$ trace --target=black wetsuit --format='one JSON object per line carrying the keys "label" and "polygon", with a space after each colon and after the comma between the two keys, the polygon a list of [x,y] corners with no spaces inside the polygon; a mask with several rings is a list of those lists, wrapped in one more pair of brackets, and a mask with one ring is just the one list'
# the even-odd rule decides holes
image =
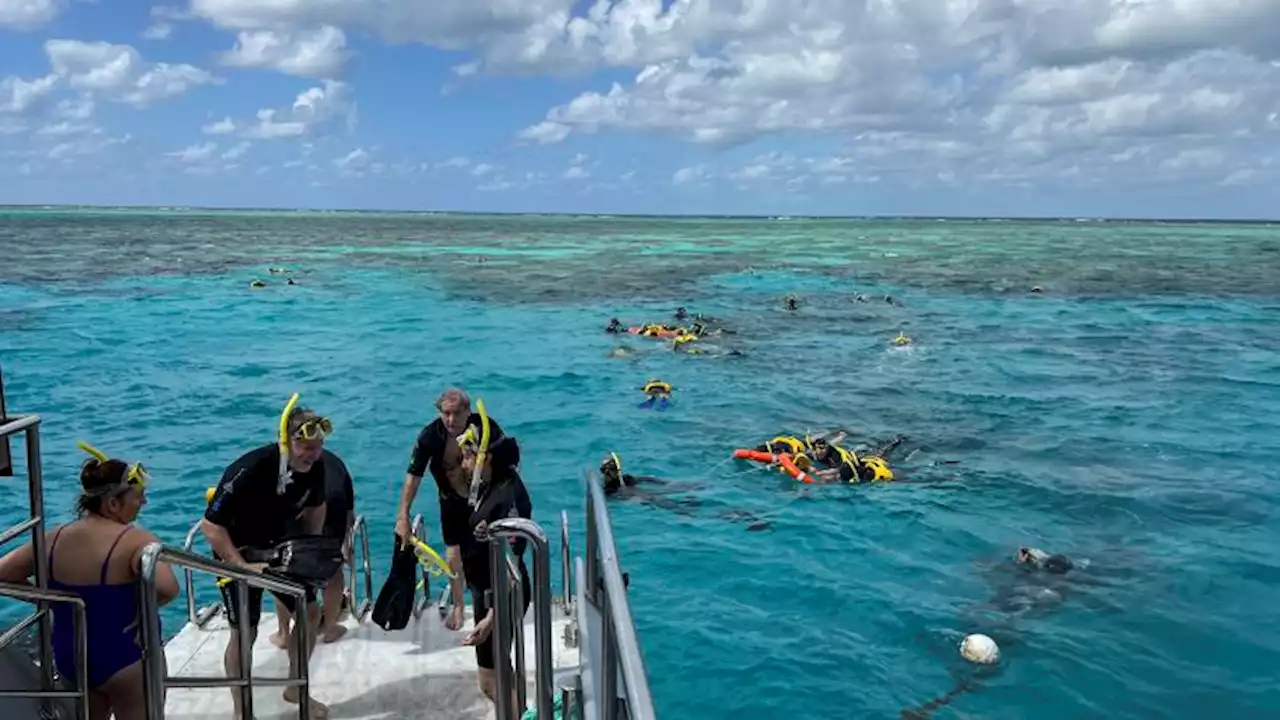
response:
{"label": "black wetsuit", "polygon": [[[306,509],[323,505],[326,497],[326,463],[318,460],[306,474],[291,470],[292,479],[281,493],[277,493],[280,455],[279,447],[273,443],[248,452],[228,466],[206,510],[205,519],[226,529],[232,543],[238,548],[268,549],[288,538]],[[240,615],[233,582],[221,587],[229,624],[236,626]],[[249,620],[251,626],[257,627],[261,614],[262,588],[249,588]],[[277,601],[292,612],[295,604],[293,597],[274,594]],[[308,600],[314,599],[314,591],[308,588]]]}
{"label": "black wetsuit", "polygon": [[[532,505],[528,493],[516,468],[511,465],[501,469],[494,465],[494,478],[482,489],[476,509],[470,514],[466,538],[460,547],[465,577],[471,592],[476,622],[484,619],[493,603],[490,593],[492,586],[489,542],[476,539],[474,532],[481,521],[491,524],[504,518],[519,517],[532,519]],[[521,576],[523,606],[520,610],[520,618],[524,616],[532,599],[529,572],[522,557],[527,542],[519,539],[514,541],[512,547]],[[478,667],[494,669],[496,627],[486,640],[475,647]]]}
{"label": "black wetsuit", "polygon": [[345,539],[348,531],[347,522],[350,514],[354,508],[354,495],[353,480],[347,466],[337,455],[326,449],[323,453],[322,461],[325,465],[326,511],[323,535]]}
{"label": "black wetsuit", "polygon": [[[407,472],[416,477],[423,477],[429,467],[438,489],[442,538],[446,546],[460,546],[469,535],[468,519],[471,513],[467,497],[457,492],[449,479],[449,473],[460,473],[460,451],[457,446],[456,439],[448,430],[441,419],[437,418],[422,429],[417,438]],[[496,438],[503,434],[500,425],[490,418],[491,438]],[[468,425],[482,426],[480,416],[474,413],[467,420]]]}

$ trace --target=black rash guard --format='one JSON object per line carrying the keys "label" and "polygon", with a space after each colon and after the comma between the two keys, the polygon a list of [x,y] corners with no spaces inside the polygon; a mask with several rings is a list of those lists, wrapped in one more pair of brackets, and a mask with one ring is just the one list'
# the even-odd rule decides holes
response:
{"label": "black rash guard", "polygon": [[346,465],[337,455],[326,449],[323,453],[322,462],[325,466],[325,493],[326,513],[323,534],[346,539],[348,518],[354,507],[354,490],[352,477]]}
{"label": "black rash guard", "polygon": [[283,494],[277,492],[280,455],[279,447],[273,443],[248,452],[227,467],[204,514],[207,520],[226,529],[233,544],[237,547],[268,548],[287,538],[305,509],[322,505],[325,501],[325,463],[318,460],[306,474],[291,470],[292,480],[286,485]]}
{"label": "black rash guard", "polygon": [[[466,496],[458,493],[449,477],[450,473],[461,473],[460,462],[461,456],[455,438],[446,428],[442,419],[438,418],[423,428],[418,435],[407,471],[409,475],[421,478],[429,469],[437,486],[440,505],[440,521],[443,541],[448,546],[461,546],[470,531],[466,523],[471,511]],[[501,427],[490,418],[491,440],[504,436]],[[481,426],[481,417],[473,412],[466,421],[468,425]],[[518,449],[514,464],[519,462]],[[468,486],[470,481],[467,477],[464,481]]]}

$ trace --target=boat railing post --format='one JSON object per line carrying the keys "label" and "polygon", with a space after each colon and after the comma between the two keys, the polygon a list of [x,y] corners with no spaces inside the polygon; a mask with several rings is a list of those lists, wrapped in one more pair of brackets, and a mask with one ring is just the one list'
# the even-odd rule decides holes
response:
{"label": "boat railing post", "polygon": [[519,538],[527,541],[532,550],[534,568],[531,583],[534,596],[531,606],[534,612],[535,642],[535,704],[539,720],[551,720],[553,716],[553,684],[554,670],[552,662],[550,570],[549,547],[545,533],[537,523],[525,518],[507,518],[490,523],[491,544],[507,544],[507,538]]}
{"label": "boat railing post", "polygon": [[[76,675],[75,690],[45,689],[33,690],[0,690],[0,698],[25,698],[45,700],[62,699],[74,699],[76,704],[76,717],[80,720],[89,720],[89,690],[87,676],[87,620],[82,598],[71,593],[55,590],[41,589],[25,584],[0,583],[0,596],[25,601],[36,605],[60,602],[71,604],[73,609],[73,635],[75,647],[75,665]],[[46,611],[37,609],[34,613],[19,621],[0,634],[0,649],[7,647],[34,625],[38,625]],[[42,715],[51,716],[52,709],[45,707]]]}
{"label": "boat railing post", "polygon": [[[420,618],[422,614],[432,602],[430,580],[428,570],[420,564],[416,573],[420,575],[423,589],[422,595],[420,599],[415,600],[413,607],[413,615],[415,619]],[[411,534],[415,537],[421,538],[421,531],[424,524],[424,518],[422,514],[418,514],[414,517],[411,527]],[[445,616],[446,610],[441,606],[441,618]]]}
{"label": "boat railing post", "polygon": [[571,589],[571,553],[569,529],[567,512],[561,510],[561,543],[562,587],[562,609],[565,615],[570,615],[572,610]]}
{"label": "boat railing post", "polygon": [[[345,593],[352,616],[359,622],[363,622],[372,605],[373,591],[373,583],[367,523],[363,515],[356,518],[346,540],[345,549],[349,554],[346,565],[348,580],[346,584]],[[359,587],[357,580],[357,572],[363,574],[363,600],[358,599],[357,594]],[[358,571],[357,569],[356,558],[357,540],[362,556]]]}
{"label": "boat railing post", "polygon": [[[30,517],[40,519],[31,529],[36,586],[42,590],[48,590],[48,573],[49,569],[45,531],[45,517],[40,435],[39,430],[40,421],[37,415],[18,419],[18,424],[29,417],[32,421],[24,428],[27,459]],[[52,655],[52,614],[48,601],[41,601],[37,605],[42,614],[39,623],[40,648],[38,653],[41,669],[42,690],[48,692],[54,689],[54,663]],[[6,437],[12,432],[5,432]]]}
{"label": "boat railing post", "polygon": [[[656,717],[643,660],[630,611],[625,582],[619,566],[616,547],[604,492],[597,478],[587,475],[587,500],[588,536],[587,559],[584,569],[587,585],[583,588],[585,597],[591,599],[602,616],[602,651],[600,680],[603,696],[596,701],[603,704],[603,717],[613,720],[619,716],[619,710],[629,720],[651,720]],[[625,709],[619,707],[617,684],[621,678],[626,700]],[[583,643],[584,652],[589,652],[588,643]]]}
{"label": "boat railing post", "polygon": [[[245,716],[252,717],[254,686],[297,687],[304,700],[297,705],[300,720],[310,720],[311,715],[309,680],[309,659],[306,651],[311,639],[310,613],[311,603],[303,586],[294,582],[178,549],[166,547],[156,541],[142,550],[139,589],[139,600],[143,641],[143,671],[148,720],[160,720],[164,717],[165,692],[168,687],[193,688],[231,688],[240,695]],[[295,644],[296,674],[283,678],[254,678],[252,671],[252,629],[244,617],[237,623],[240,669],[237,677],[175,677],[167,676],[155,579],[157,566],[162,562],[216,575],[233,583],[239,608],[247,613],[249,588],[258,588],[294,598],[296,603]]]}
{"label": "boat railing post", "polygon": [[525,663],[524,606],[523,577],[519,567],[508,552],[507,561],[511,586],[512,608],[510,615],[512,619],[514,640],[514,679],[518,711],[522,712],[527,704],[527,680]]}
{"label": "boat railing post", "polygon": [[[495,707],[497,720],[512,720],[511,696],[513,682],[507,654],[511,645],[512,631],[510,626],[512,617],[510,581],[510,573],[507,563],[507,541],[492,541],[489,545],[491,578],[490,600],[485,604],[493,617],[493,625],[491,629],[495,680]],[[475,618],[476,623],[482,622],[485,618]]]}

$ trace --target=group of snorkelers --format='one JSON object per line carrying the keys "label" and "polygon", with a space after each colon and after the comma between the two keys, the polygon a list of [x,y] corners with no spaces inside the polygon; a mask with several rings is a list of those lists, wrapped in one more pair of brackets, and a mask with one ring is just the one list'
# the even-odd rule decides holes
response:
{"label": "group of snorkelers", "polygon": [[[605,329],[606,334],[629,334],[647,338],[670,341],[673,350],[687,354],[705,354],[704,350],[693,345],[696,341],[724,334],[732,334],[732,331],[726,328],[715,319],[699,313],[689,313],[685,307],[678,307],[674,314],[675,323],[663,322],[653,322],[630,326],[624,325],[620,319],[613,317]],[[737,350],[726,353],[732,355],[742,354]]]}

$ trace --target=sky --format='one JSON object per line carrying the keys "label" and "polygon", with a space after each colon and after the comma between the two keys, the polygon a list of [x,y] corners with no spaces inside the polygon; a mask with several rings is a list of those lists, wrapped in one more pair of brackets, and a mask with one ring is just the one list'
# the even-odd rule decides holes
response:
{"label": "sky", "polygon": [[690,214],[1274,218],[1280,216],[1280,0],[196,0],[170,5],[129,0],[0,0],[0,203],[339,208],[457,211]]}

